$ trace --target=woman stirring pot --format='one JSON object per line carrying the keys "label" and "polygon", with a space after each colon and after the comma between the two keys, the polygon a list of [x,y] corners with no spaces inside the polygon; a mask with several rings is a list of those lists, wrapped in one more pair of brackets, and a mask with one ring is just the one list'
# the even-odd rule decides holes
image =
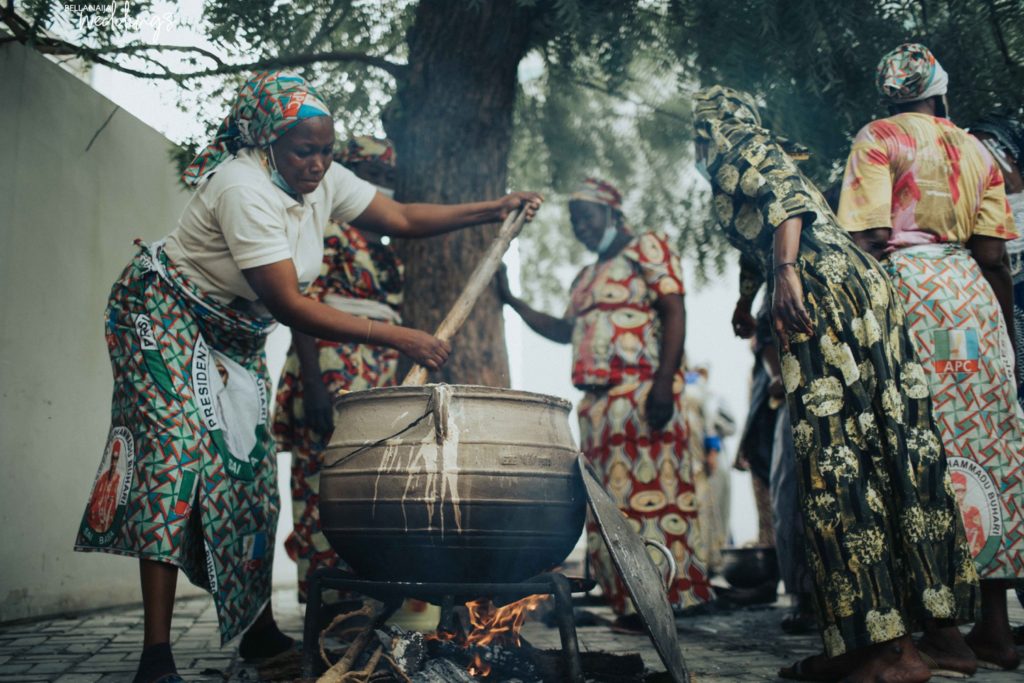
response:
{"label": "woman stirring pot", "polygon": [[112,288],[106,314],[106,333],[114,377],[111,430],[106,453],[117,447],[126,474],[110,524],[98,530],[84,517],[75,549],[108,552],[139,558],[144,610],[144,647],[135,681],[179,682],[168,640],[179,568],[195,584],[213,593],[223,643],[243,634],[239,649],[244,658],[265,658],[287,651],[294,643],[277,628],[270,608],[271,572],[278,507],[274,445],[268,416],[269,386],[263,343],[275,320],[320,339],[390,347],[433,369],[445,363],[450,345],[421,331],[340,311],[302,294],[320,271],[325,227],[330,219],[385,235],[419,239],[498,220],[523,206],[531,219],[542,198],[535,193],[514,193],[495,200],[460,205],[400,204],[333,161],[334,121],[316,90],[297,75],[271,70],[253,75],[242,85],[213,142],[196,157],[183,176],[196,189],[176,229],[163,241],[141,247]]}

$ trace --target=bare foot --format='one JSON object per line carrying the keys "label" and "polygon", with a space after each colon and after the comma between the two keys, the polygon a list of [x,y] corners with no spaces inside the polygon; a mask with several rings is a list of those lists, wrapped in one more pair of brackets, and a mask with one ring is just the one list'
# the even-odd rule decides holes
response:
{"label": "bare foot", "polygon": [[846,677],[841,683],[926,683],[931,677],[931,670],[921,659],[909,636],[903,637],[862,650],[863,654],[862,664]]}
{"label": "bare foot", "polygon": [[1020,663],[1008,617],[1007,593],[1011,583],[1004,580],[981,580],[981,617],[966,637],[966,641],[979,659],[979,668],[1011,670],[1016,669]]}
{"label": "bare foot", "polygon": [[933,671],[952,671],[971,676],[977,671],[977,659],[974,653],[965,641],[959,630],[954,626],[927,628],[923,637],[916,645],[922,657]]}
{"label": "bare foot", "polygon": [[977,623],[964,639],[978,658],[980,668],[991,668],[995,667],[1005,670],[1015,670],[1020,664],[1020,658],[1015,645],[1012,632],[1008,629],[992,628],[983,621]]}

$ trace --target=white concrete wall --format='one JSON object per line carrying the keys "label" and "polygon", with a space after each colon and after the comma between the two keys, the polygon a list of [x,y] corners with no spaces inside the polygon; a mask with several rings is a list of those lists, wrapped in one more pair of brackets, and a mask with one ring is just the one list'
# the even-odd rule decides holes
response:
{"label": "white concrete wall", "polygon": [[168,140],[51,62],[15,42],[0,46],[0,76],[5,102],[0,109],[0,283],[0,621],[68,610],[139,601],[137,562],[109,555],[73,553],[72,544],[105,441],[109,422],[111,374],[103,336],[102,316],[110,286],[134,252],[133,238],[157,239],[173,228],[188,196],[176,183]]}

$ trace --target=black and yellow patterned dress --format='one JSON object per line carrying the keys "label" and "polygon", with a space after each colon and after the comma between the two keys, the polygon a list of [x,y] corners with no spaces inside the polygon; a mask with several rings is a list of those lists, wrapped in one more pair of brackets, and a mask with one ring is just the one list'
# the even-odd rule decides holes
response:
{"label": "black and yellow patterned dress", "polygon": [[853,244],[811,182],[804,177],[761,123],[754,101],[744,93],[718,86],[699,92],[695,98],[695,124],[699,138],[708,142],[708,164],[714,191],[714,210],[727,238],[742,254],[745,289],[766,280],[772,288],[774,229],[793,216],[805,216],[797,265],[815,335],[790,334],[790,348],[781,358],[795,446],[801,500],[819,624],[827,655],[834,656],[921,629],[923,619],[974,620],[979,581],[965,539],[932,411],[926,377],[904,323],[904,312],[887,276],[875,260]]}

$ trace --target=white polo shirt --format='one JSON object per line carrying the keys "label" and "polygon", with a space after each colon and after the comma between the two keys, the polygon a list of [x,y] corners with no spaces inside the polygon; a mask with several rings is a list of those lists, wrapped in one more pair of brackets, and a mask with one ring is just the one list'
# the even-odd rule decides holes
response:
{"label": "white polo shirt", "polygon": [[328,221],[350,222],[361,215],[374,197],[376,188],[339,164],[333,163],[315,192],[304,195],[301,204],[272,183],[262,152],[254,148],[242,148],[236,156],[224,162],[197,188],[185,209],[177,227],[165,240],[166,253],[196,285],[219,300],[243,308],[258,298],[245,279],[242,270],[289,259],[293,260],[301,289],[308,287],[319,274],[323,253],[324,231]]}

